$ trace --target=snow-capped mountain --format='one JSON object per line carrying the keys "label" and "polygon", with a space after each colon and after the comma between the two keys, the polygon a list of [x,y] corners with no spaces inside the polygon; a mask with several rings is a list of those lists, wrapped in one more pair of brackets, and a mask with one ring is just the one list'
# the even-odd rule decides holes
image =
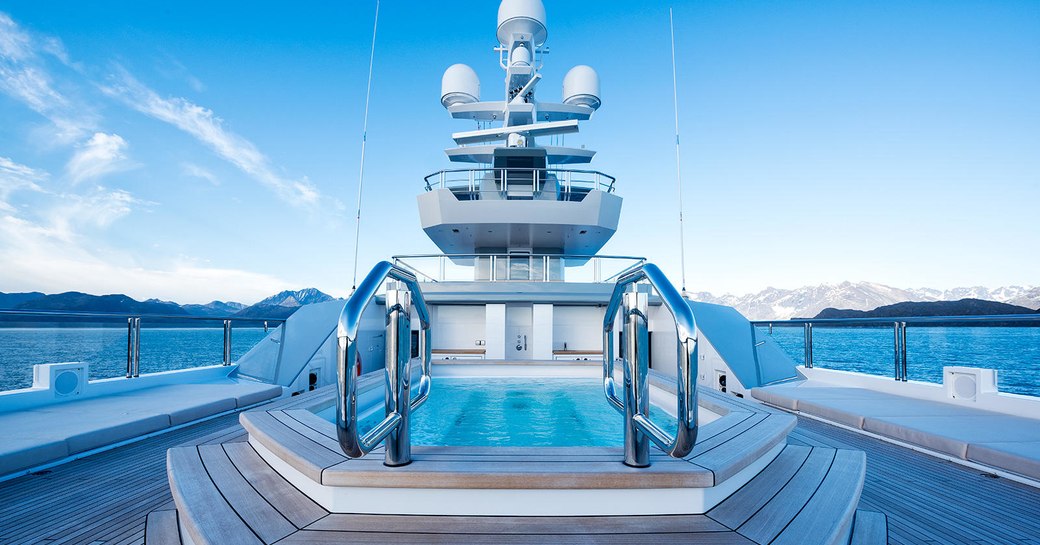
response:
{"label": "snow-capped mountain", "polygon": [[307,288],[295,291],[286,290],[265,299],[257,303],[253,306],[268,306],[297,307],[303,305],[328,301],[334,298],[314,288]]}
{"label": "snow-capped mountain", "polygon": [[1035,309],[1040,308],[1040,287],[1029,287],[1013,286],[990,289],[982,287],[958,288],[947,290],[939,290],[927,288],[903,289],[870,282],[845,282],[835,285],[828,284],[789,289],[768,288],[760,292],[740,296],[729,294],[718,296],[705,292],[693,294],[695,300],[732,306],[751,320],[779,320],[797,317],[813,317],[826,308],[862,310],[872,310],[878,307],[908,301],[952,301],[968,298],[988,300],[1017,305]]}

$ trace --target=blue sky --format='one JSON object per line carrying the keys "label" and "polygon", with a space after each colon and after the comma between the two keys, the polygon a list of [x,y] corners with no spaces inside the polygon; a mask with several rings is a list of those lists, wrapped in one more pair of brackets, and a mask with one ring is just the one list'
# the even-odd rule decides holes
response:
{"label": "blue sky", "polygon": [[[181,1],[143,10],[139,2],[62,3],[0,0],[0,291],[82,291],[203,302],[218,298],[252,302],[281,289],[313,286],[340,296],[349,291],[362,119],[374,2],[251,3],[248,9],[214,2]],[[1040,2],[1028,1],[891,1],[845,2],[708,1],[675,3],[690,290],[740,293],[860,279],[908,288],[1040,284]],[[604,105],[575,139],[600,152],[592,167],[616,175],[625,201],[620,229],[603,253],[647,255],[678,280],[679,265],[667,5],[656,2],[602,2],[591,12],[586,3],[547,1],[550,48],[538,97],[558,101],[561,77],[574,64],[590,64],[601,74]],[[360,269],[393,254],[436,252],[419,227],[415,198],[425,174],[450,166],[443,155],[453,132],[471,127],[450,119],[438,103],[441,72],[458,61],[477,69],[485,99],[498,98],[502,75],[493,52],[497,2],[416,3],[386,1],[381,7],[369,132]]]}

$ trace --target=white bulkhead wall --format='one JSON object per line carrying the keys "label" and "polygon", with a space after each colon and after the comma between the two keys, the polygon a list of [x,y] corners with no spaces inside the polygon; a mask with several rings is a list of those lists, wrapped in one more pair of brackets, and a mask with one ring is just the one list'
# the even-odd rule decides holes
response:
{"label": "white bulkhead wall", "polygon": [[[664,306],[651,306],[649,310],[652,351],[651,369],[670,377],[675,377],[677,372],[677,342],[674,319]],[[706,337],[698,331],[698,343],[697,384],[721,391],[720,377],[725,377],[725,393],[738,394],[742,397],[749,395],[724,360]]]}
{"label": "white bulkhead wall", "polygon": [[484,305],[440,305],[431,307],[432,318],[435,329],[432,336],[434,349],[444,349],[449,350],[482,348],[486,338],[485,333],[486,322]]}
{"label": "white bulkhead wall", "polygon": [[555,306],[553,310],[552,335],[552,350],[600,350],[602,346],[602,325],[604,308],[596,306]]}

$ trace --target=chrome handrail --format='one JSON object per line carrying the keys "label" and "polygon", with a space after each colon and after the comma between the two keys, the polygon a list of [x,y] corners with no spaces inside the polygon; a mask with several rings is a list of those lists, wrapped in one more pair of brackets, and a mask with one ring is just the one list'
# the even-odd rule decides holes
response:
{"label": "chrome handrail", "polygon": [[[625,464],[634,467],[649,467],[649,439],[670,456],[681,458],[692,452],[697,436],[697,404],[696,375],[698,356],[696,324],[691,307],[656,265],[646,263],[618,279],[605,312],[603,324],[603,384],[605,396],[610,404],[625,416]],[[645,279],[658,293],[662,302],[674,318],[677,336],[677,423],[675,435],[671,436],[649,418],[648,359],[648,293],[635,284]],[[624,399],[618,397],[614,374],[613,334],[615,318],[620,307],[624,310],[624,324],[622,332]]]}
{"label": "chrome handrail", "polygon": [[[409,272],[383,260],[370,271],[347,301],[338,321],[337,380],[338,388],[336,418],[338,440],[345,455],[350,458],[359,458],[367,454],[381,442],[386,441],[384,465],[401,466],[411,462],[409,431],[410,412],[423,404],[428,398],[431,386],[431,368],[430,315],[416,278]],[[357,345],[362,315],[385,279],[397,280],[408,289],[402,290],[394,283],[387,285],[386,313],[386,335],[384,419],[364,435],[360,435],[357,406],[357,380],[361,363]],[[410,307],[413,302],[420,321],[420,353],[422,368],[418,392],[415,399],[411,399]]]}

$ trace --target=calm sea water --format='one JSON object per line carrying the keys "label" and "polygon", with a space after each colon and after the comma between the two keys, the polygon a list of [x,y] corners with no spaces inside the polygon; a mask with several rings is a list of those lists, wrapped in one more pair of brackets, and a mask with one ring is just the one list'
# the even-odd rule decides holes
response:
{"label": "calm sea water", "polygon": [[[1040,327],[915,327],[907,326],[907,379],[941,383],[943,366],[965,366],[997,369],[999,389],[1003,392],[1040,396]],[[883,328],[827,328],[816,325],[813,330],[813,358],[815,367],[861,372],[889,377],[894,374],[893,333],[891,326]],[[804,335],[801,327],[774,327],[772,337],[798,363],[804,362]],[[759,336],[769,335],[767,327],[759,327]]]}
{"label": "calm sea water", "polygon": [[[47,328],[0,328],[0,391],[28,387],[32,385],[32,366],[39,363],[90,362],[90,379],[125,376],[127,335],[125,328]],[[223,358],[223,328],[142,328],[140,344],[140,373],[146,373],[220,364]],[[232,360],[243,355],[265,336],[263,329],[240,327],[232,331]]]}
{"label": "calm sea water", "polygon": [[[605,402],[601,382],[596,379],[551,378],[547,379],[489,378],[477,379],[444,377],[436,379],[436,387],[432,388],[428,402],[412,414],[410,431],[412,443],[417,445],[558,447],[571,446],[619,446],[623,445],[622,415]],[[651,417],[665,429],[674,429],[675,419],[657,407],[651,406]],[[358,424],[363,433],[373,428],[383,417],[381,408]],[[335,419],[334,407],[318,414],[330,421]]]}

